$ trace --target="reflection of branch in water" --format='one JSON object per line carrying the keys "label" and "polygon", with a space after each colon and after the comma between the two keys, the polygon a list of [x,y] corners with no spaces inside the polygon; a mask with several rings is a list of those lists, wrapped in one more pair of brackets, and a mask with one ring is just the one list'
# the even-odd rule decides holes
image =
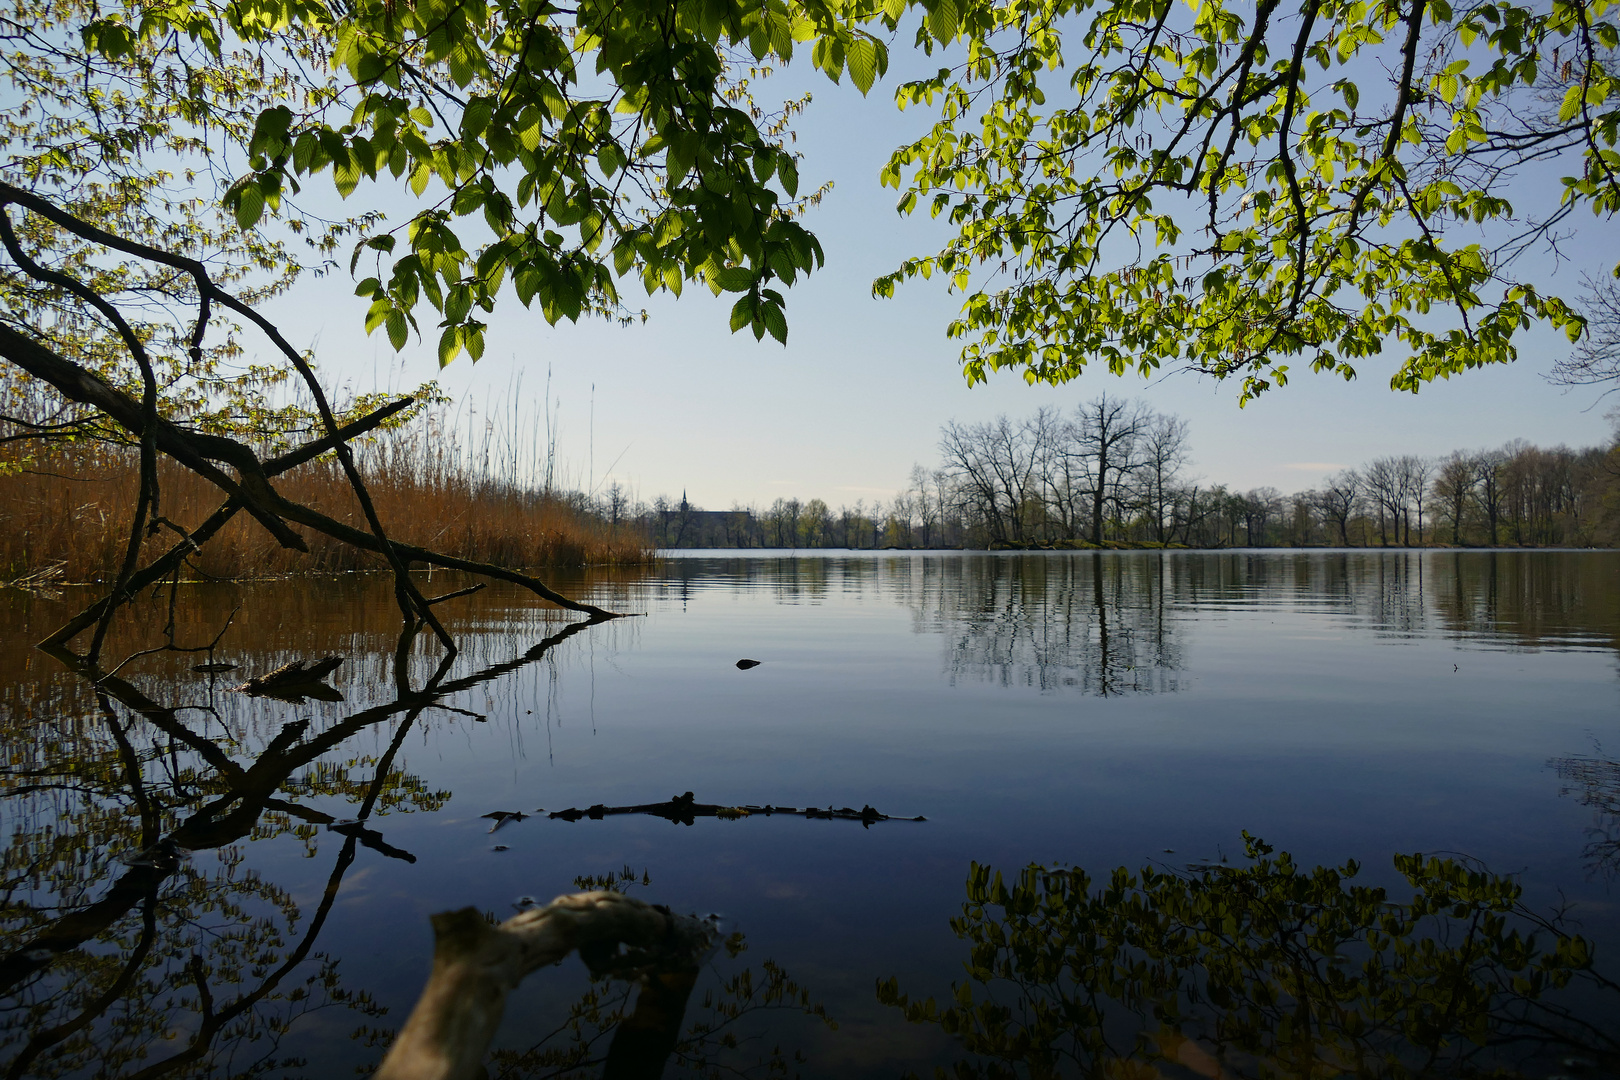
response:
{"label": "reflection of branch in water", "polygon": [[[720,985],[704,992],[698,1017],[683,1029],[688,1002],[698,974],[695,970],[667,974],[660,979],[640,979],[633,1012],[630,1007],[631,986],[593,975],[591,989],[570,1005],[566,1018],[524,1050],[495,1050],[489,1059],[494,1080],[581,1080],[600,1076],[607,1080],[641,1080],[662,1075],[670,1063],[686,1074],[712,1080],[753,1076],[778,1077],[789,1075],[790,1062],[803,1062],[803,1053],[783,1054],[780,1031],[773,1029],[768,1053],[752,1048],[763,1039],[751,1023],[773,1013],[795,1013],[833,1029],[838,1027],[824,1008],[772,960],[762,962],[758,975],[749,967],[725,976],[711,963]],[[578,887],[599,887],[621,894],[634,884],[649,885],[650,879],[625,867],[621,872],[575,878]],[[735,931],[723,943],[728,959],[734,960],[748,948],[743,934]]]}
{"label": "reflection of branch in water", "polygon": [[1157,1076],[1159,1066],[1183,1066],[1208,1077],[1401,1077],[1499,1074],[1540,1055],[1576,1052],[1612,1066],[1620,1062],[1620,986],[1593,971],[1590,944],[1521,906],[1519,885],[1466,860],[1398,856],[1394,863],[1415,891],[1411,902],[1391,902],[1383,889],[1353,885],[1357,864],[1304,870],[1245,833],[1250,866],[1211,867],[1195,873],[1118,869],[1100,889],[1083,870],[1029,866],[1012,882],[975,863],[969,875],[966,906],[950,926],[969,945],[968,981],[943,1004],[904,995],[895,979],[879,984],[879,997],[915,1023],[935,1024],[956,1035],[968,1056],[954,1070],[957,1077],[1062,1076]]}
{"label": "reflection of branch in water", "polygon": [[1588,872],[1611,880],[1620,876],[1620,762],[1589,756],[1580,755],[1554,759],[1550,763],[1563,784],[1560,795],[1574,795],[1580,804],[1594,810],[1594,824],[1587,829],[1588,841],[1583,852]]}
{"label": "reflection of branch in water", "polygon": [[[295,1015],[333,1003],[373,1012],[368,996],[345,990],[337,983],[335,961],[314,954],[320,968],[290,992],[277,990],[288,975],[311,958],[313,946],[360,844],[395,858],[412,859],[366,825],[379,801],[398,802],[396,757],[417,716],[448,698],[540,659],[553,647],[592,623],[573,623],[516,658],[454,680],[446,679],[453,659],[446,655],[419,691],[410,686],[406,670],[414,630],[403,634],[396,652],[396,700],[357,712],[311,738],[308,719],[285,724],[249,765],[232,758],[231,749],[195,730],[180,717],[190,706],[162,706],[121,677],[99,677],[96,690],[116,752],[105,766],[93,753],[51,755],[59,780],[35,768],[6,797],[59,788],[87,800],[87,820],[52,813],[43,854],[56,862],[42,867],[27,832],[18,831],[4,859],[9,877],[3,932],[12,945],[0,955],[0,987],[9,1017],[0,1023],[0,1047],[20,1048],[6,1075],[69,1073],[98,1060],[108,1075],[151,1056],[177,1033],[187,1040],[181,1049],[131,1075],[149,1077],[206,1068],[239,1041],[273,1046]],[[320,902],[290,951],[284,952],[276,921],[250,912],[243,904],[267,901],[278,908],[288,930],[302,918],[290,895],[251,873],[238,876],[232,845],[258,833],[266,816],[327,826],[345,838]],[[293,783],[294,775],[365,730],[396,717],[400,721],[368,784],[352,790],[342,769],[328,781]],[[119,706],[140,717],[205,768],[200,776],[173,767],[167,788],[154,789],[117,713]],[[106,858],[73,858],[69,852],[118,850],[119,806],[132,806],[139,822],[136,855],[108,887],[77,878],[106,871]],[[352,794],[359,802],[354,819],[342,821],[296,802],[305,787],[312,793]],[[17,902],[16,887],[44,876],[57,896],[53,908]],[[192,870],[187,852],[219,849],[224,869],[216,881]],[[249,971],[258,984],[233,995],[210,987],[209,976],[238,983]],[[286,1016],[262,1017],[257,1010],[272,997],[291,1007]],[[93,669],[68,652],[53,650],[71,669],[94,678]],[[210,937],[206,956],[191,939],[200,932]],[[140,931],[126,925],[129,914],[139,912]],[[86,950],[92,941],[115,950]]]}
{"label": "reflection of branch in water", "polygon": [[[838,1025],[798,982],[773,961],[765,960],[757,969],[750,967],[728,974],[711,965],[719,985],[704,991],[693,1016],[665,1054],[666,1071],[713,1080],[722,1078],[777,1077],[793,1075],[793,1067],[804,1062],[802,1051],[784,1051],[779,1027],[757,1031],[756,1025],[783,1013],[803,1017],[833,1030]],[[590,1080],[605,1075],[610,1050],[603,1043],[614,1043],[631,1010],[631,986],[597,980],[585,994],[570,1004],[566,1018],[524,1050],[493,1050],[489,1071],[494,1080]],[[739,932],[725,943],[730,958],[735,958],[748,948]]]}
{"label": "reflection of branch in water", "polygon": [[875,823],[888,820],[925,821],[924,817],[893,817],[879,812],[867,804],[859,811],[849,807],[820,809],[767,805],[730,806],[695,803],[693,792],[687,792],[666,802],[615,807],[596,804],[584,810],[572,808],[548,814],[549,818],[572,822],[584,819],[600,820],[608,816],[631,815],[657,816],[677,824],[692,825],[698,817],[732,820],[755,816],[798,816],[810,819],[859,821],[866,828]]}

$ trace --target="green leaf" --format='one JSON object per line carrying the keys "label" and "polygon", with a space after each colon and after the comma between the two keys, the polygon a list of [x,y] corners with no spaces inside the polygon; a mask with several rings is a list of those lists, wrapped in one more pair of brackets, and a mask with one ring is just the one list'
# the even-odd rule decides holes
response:
{"label": "green leaf", "polygon": [[876,79],[879,68],[879,45],[868,37],[858,37],[852,42],[848,52],[848,66],[851,78],[859,91],[864,95],[870,90]]}
{"label": "green leaf", "polygon": [[387,334],[391,344],[396,351],[403,350],[408,340],[408,323],[404,312],[396,308],[388,310],[385,321]]}
{"label": "green leaf", "polygon": [[730,317],[730,329],[733,334],[753,323],[755,301],[751,294],[745,294],[733,306]]}
{"label": "green leaf", "polygon": [[244,230],[253,228],[261,218],[264,207],[264,198],[256,180],[248,180],[241,185],[234,194],[235,200],[234,212],[237,223]]}
{"label": "green leaf", "polygon": [[346,151],[343,157],[335,160],[334,173],[334,181],[337,189],[341,196],[345,198],[352,194],[358,185],[362,172],[360,167],[351,154]]}
{"label": "green leaf", "polygon": [[438,362],[441,369],[451,363],[462,349],[462,332],[461,327],[446,327],[441,336],[438,348]]}
{"label": "green leaf", "polygon": [[427,188],[432,172],[426,163],[419,163],[412,172],[409,182],[410,189],[414,195],[421,196]]}
{"label": "green leaf", "polygon": [[784,311],[779,304],[767,302],[759,305],[759,315],[769,333],[780,343],[785,345],[787,341],[788,329]]}
{"label": "green leaf", "polygon": [[710,284],[724,291],[735,292],[751,290],[756,280],[755,272],[746,267],[724,267],[709,275]]}
{"label": "green leaf", "polygon": [[636,254],[635,245],[626,239],[617,244],[613,252],[615,273],[622,277],[632,269],[635,263]]}

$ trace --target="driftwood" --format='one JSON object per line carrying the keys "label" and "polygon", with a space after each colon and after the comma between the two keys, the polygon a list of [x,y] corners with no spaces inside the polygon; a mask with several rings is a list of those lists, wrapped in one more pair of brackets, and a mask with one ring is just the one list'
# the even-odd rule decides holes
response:
{"label": "driftwood", "polygon": [[325,700],[342,700],[341,695],[323,681],[343,663],[342,657],[327,657],[314,661],[293,661],[263,675],[252,678],[234,689],[240,692],[257,696],[262,695],[299,700],[309,697]]}
{"label": "driftwood", "polygon": [[636,1012],[617,1033],[604,1070],[606,1080],[657,1077],[677,1035],[696,972],[720,937],[713,921],[674,915],[665,909],[612,891],[563,895],[544,907],[530,909],[494,926],[472,907],[432,916],[435,939],[433,965],[426,987],[375,1076],[376,1080],[472,1080],[483,1075],[483,1058],[501,1019],[507,994],[535,969],[559,963],[576,950],[593,972],[641,980]]}
{"label": "driftwood", "polygon": [[868,804],[857,810],[849,807],[820,809],[814,807],[800,808],[770,805],[751,805],[730,806],[696,803],[694,794],[689,791],[666,802],[631,806],[611,807],[597,804],[584,809],[572,808],[548,814],[549,818],[572,822],[584,819],[600,820],[608,816],[640,814],[665,818],[673,823],[691,825],[699,816],[733,820],[755,816],[785,815],[815,819],[860,821],[867,828],[877,822],[895,820],[922,822],[926,817],[894,817],[881,813]]}

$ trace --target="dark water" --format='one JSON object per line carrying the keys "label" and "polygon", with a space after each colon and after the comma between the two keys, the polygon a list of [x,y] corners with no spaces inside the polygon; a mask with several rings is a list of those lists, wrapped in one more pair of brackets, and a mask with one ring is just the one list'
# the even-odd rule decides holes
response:
{"label": "dark water", "polygon": [[[95,594],[0,591],[0,721],[5,753],[0,1055],[15,1076],[352,1075],[373,1066],[421,987],[432,950],[428,914],[471,904],[505,918],[522,899],[575,891],[577,878],[631,869],[634,894],[682,910],[724,912],[747,937],[747,952],[717,960],[688,1017],[744,970],[757,990],[783,971],[838,1027],[791,1006],[745,1014],[727,1068],[748,1066],[777,1048],[803,1076],[896,1076],[956,1060],[961,1047],[934,1024],[908,1024],[873,988],[891,977],[911,996],[948,995],[968,953],[949,921],[961,913],[969,864],[1082,866],[1101,879],[1114,867],[1240,861],[1244,829],[1311,866],[1359,860],[1364,882],[1402,892],[1396,853],[1461,853],[1518,879],[1533,910],[1562,903],[1602,958],[1620,959],[1614,876],[1620,871],[1620,768],[1620,553],[1112,553],[799,557],[711,552],[671,559],[652,572],[561,581],[604,606],[646,615],[580,629],[505,586],[442,606],[464,649],[423,698],[440,656],[426,640],[396,663],[397,612],[383,578],[183,586],[172,609],[180,644],[206,643],[236,611],[215,657],[242,669],[213,679],[190,670],[205,654],[138,657],[100,691],[30,646]],[[651,803],[688,790],[711,803],[871,807],[928,821],[862,824],[775,816],[678,824],[645,815],[565,822],[533,811]],[[510,1001],[501,1046],[535,1045],[592,986],[574,962],[532,976]],[[226,692],[224,687],[298,657],[345,656],[333,683],[343,701],[290,703]],[[113,658],[150,646],[170,610],[167,594],[146,600],[108,647]],[[490,833],[490,811],[532,814]],[[497,1075],[549,1075],[533,1062]]]}

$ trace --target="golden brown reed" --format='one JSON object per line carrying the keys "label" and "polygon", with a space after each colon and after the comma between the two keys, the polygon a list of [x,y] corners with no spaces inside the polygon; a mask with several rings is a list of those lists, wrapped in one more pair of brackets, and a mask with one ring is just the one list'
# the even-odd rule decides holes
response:
{"label": "golden brown reed", "polygon": [[[360,449],[361,468],[385,529],[392,537],[462,557],[514,568],[643,563],[654,553],[646,537],[631,526],[612,527],[562,498],[538,493],[459,460],[453,446],[437,453],[430,434],[387,436]],[[30,460],[0,451],[0,583],[42,574],[59,581],[101,581],[114,576],[123,556],[138,478],[135,456],[124,447],[83,443],[33,450]],[[301,528],[309,554],[284,549],[257,523],[242,513],[191,558],[187,576],[240,579],[299,573],[382,569],[382,559]],[[277,477],[272,483],[286,496],[363,530],[367,524],[339,466],[329,457]],[[216,488],[170,462],[160,466],[161,516],[187,529],[199,524],[224,500]],[[143,558],[152,558],[177,542],[176,534],[166,528],[144,542]]]}

